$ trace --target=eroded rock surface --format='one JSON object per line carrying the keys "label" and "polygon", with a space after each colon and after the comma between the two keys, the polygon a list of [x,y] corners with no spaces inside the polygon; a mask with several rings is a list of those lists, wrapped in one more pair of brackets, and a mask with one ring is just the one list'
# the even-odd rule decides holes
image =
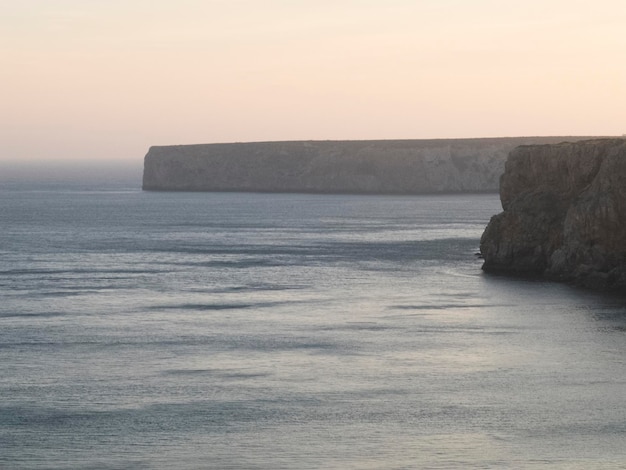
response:
{"label": "eroded rock surface", "polygon": [[544,145],[522,146],[513,150],[508,157],[500,183],[500,195],[504,211],[492,218],[481,239],[481,252],[485,260],[483,267],[484,271],[537,275],[559,280],[570,281],[593,288],[615,290],[626,289],[626,139],[598,139],[571,143]]}

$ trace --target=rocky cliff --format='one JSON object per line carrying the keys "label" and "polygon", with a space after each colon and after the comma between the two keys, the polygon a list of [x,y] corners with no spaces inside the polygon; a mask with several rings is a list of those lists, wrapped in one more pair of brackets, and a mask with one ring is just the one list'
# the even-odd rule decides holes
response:
{"label": "rocky cliff", "polygon": [[566,140],[579,140],[583,137],[523,137],[515,138],[355,141],[303,141],[163,146],[151,147],[144,161],[143,190],[208,191],[310,192],[329,193],[391,193],[406,194],[444,192],[496,191],[507,153],[517,145],[539,143],[554,143]]}
{"label": "rocky cliff", "polygon": [[588,287],[613,290],[626,289],[626,139],[599,139],[586,141],[548,145],[521,146],[510,153],[500,183],[500,195],[504,211],[492,218],[481,239],[481,252],[485,261],[483,267],[484,271],[538,275],[553,279],[575,282]]}

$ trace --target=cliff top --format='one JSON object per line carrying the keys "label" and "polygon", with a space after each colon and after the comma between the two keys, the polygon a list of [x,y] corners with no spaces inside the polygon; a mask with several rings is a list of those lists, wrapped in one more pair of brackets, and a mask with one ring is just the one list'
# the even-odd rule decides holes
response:
{"label": "cliff top", "polygon": [[[560,139],[564,142],[572,141],[602,139],[611,138],[626,138],[626,137],[608,136],[586,136],[565,135],[561,136],[514,136],[492,137],[448,138],[416,139],[327,139],[323,140],[315,139],[291,140],[247,141],[221,142],[182,144],[172,144],[156,145],[150,146],[149,150],[159,148],[194,148],[212,146],[264,146],[297,145],[308,144],[315,145],[319,144],[324,145],[360,145],[364,144],[383,145],[396,145],[421,143],[426,145],[431,144],[466,143],[481,143],[511,141],[548,141],[549,143],[536,145],[547,145]],[[519,144],[522,145],[534,145],[532,144]]]}

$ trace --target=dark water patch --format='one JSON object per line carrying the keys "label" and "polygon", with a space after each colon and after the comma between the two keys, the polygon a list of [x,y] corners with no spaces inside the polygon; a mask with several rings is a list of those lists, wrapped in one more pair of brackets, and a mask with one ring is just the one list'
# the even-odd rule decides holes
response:
{"label": "dark water patch", "polygon": [[587,316],[593,320],[597,331],[621,334],[626,333],[626,307],[622,304],[614,304],[608,303],[599,308],[594,308],[584,307],[580,309]]}
{"label": "dark water patch", "polygon": [[[160,270],[141,270],[107,269],[14,269],[12,270],[4,270],[0,271],[0,276],[40,276],[66,274],[64,275],[73,274],[79,275],[90,274],[151,274],[160,273]],[[112,278],[102,278],[105,279],[118,279],[118,277],[114,277]],[[72,278],[64,278],[67,279],[74,279]]]}
{"label": "dark water patch", "polygon": [[341,348],[335,343],[318,339],[313,337],[303,336],[279,335],[267,334],[265,335],[217,335],[198,339],[208,346],[221,350],[236,351],[260,351],[265,352],[294,351],[301,350],[313,352],[328,352],[337,353]]}
{"label": "dark water patch", "polygon": [[[319,251],[319,245],[280,245],[274,244],[252,245],[231,245],[227,244],[223,245],[215,245],[208,241],[206,243],[198,246],[192,245],[185,246],[184,244],[167,243],[163,246],[147,247],[140,251],[179,254],[206,255],[222,255],[257,256],[261,255],[274,256],[286,256],[286,257],[317,254]],[[169,262],[172,264],[179,264],[179,262]],[[195,264],[202,264],[202,262],[195,262]]]}
{"label": "dark water patch", "polygon": [[258,267],[276,267],[291,264],[287,262],[275,259],[263,258],[259,258],[257,259],[229,261],[211,261],[193,264],[194,267],[223,268],[231,268],[246,269]]}
{"label": "dark water patch", "polygon": [[4,407],[0,409],[0,422],[7,426],[37,426],[49,428],[72,428],[77,426],[80,422],[84,422],[93,418],[94,413],[69,412],[56,410],[36,409],[31,411],[23,408],[14,408]]}
{"label": "dark water patch", "polygon": [[[11,341],[5,340],[0,343],[0,349],[5,349],[9,350],[14,349],[27,349],[31,351],[46,350],[46,351],[62,349],[72,347],[83,347],[90,348],[96,346],[100,346],[105,343],[106,340],[79,341],[70,339],[63,338],[55,341],[40,339],[36,339],[16,341]],[[134,346],[144,343],[139,342],[133,343],[126,343],[119,341],[121,342],[108,343],[112,346],[118,347],[127,344],[131,344]]]}
{"label": "dark water patch", "polygon": [[[467,254],[477,243],[476,238],[446,238],[433,240],[371,241],[320,241],[306,245],[280,245],[272,244],[231,246],[233,245],[211,246],[205,244],[198,246],[174,246],[168,245],[166,249],[158,246],[147,249],[149,251],[201,255],[234,255],[254,257],[263,256],[259,260],[285,258],[286,260],[294,258],[324,257],[329,260],[359,260],[363,261],[374,260],[402,261],[411,260],[430,260],[434,261],[467,259]],[[209,261],[205,262],[191,262],[197,265],[213,266],[213,263],[229,263],[229,261]],[[235,260],[238,262],[246,260]]]}
{"label": "dark water patch", "polygon": [[388,307],[388,309],[397,310],[441,310],[462,309],[489,308],[494,307],[494,305],[486,304],[436,304],[432,305],[424,304],[422,305],[393,305]]}
{"label": "dark water patch", "polygon": [[[18,433],[23,429],[35,430],[50,434],[40,439],[53,441],[65,439],[63,433],[56,435],[58,431],[70,429],[79,441],[81,435],[88,439],[91,433],[96,432],[113,440],[122,440],[129,434],[162,434],[166,436],[172,434],[220,433],[256,429],[261,425],[285,423],[371,423],[376,424],[390,421],[417,424],[426,419],[452,425],[459,420],[477,419],[484,415],[487,408],[452,405],[394,409],[392,404],[385,406],[379,398],[391,396],[398,393],[376,390],[353,393],[303,394],[252,399],[153,404],[138,408],[101,411],[87,408],[79,411],[64,410],[56,408],[8,406],[0,407],[0,431],[5,425]],[[365,406],[371,399],[374,406]]]}
{"label": "dark water patch", "polygon": [[471,298],[476,296],[476,292],[450,292],[452,293],[447,292],[443,292],[439,294],[442,297],[446,297],[455,299],[458,298],[464,299]]}
{"label": "dark water patch", "polygon": [[104,351],[112,349],[119,351],[124,348],[161,351],[173,348],[179,350],[191,351],[199,347],[214,351],[257,351],[268,352],[304,350],[309,351],[336,351],[340,348],[336,344],[307,337],[272,335],[182,335],[174,339],[163,337],[139,337],[135,336],[131,338],[105,335],[97,336],[90,336],[89,339],[61,337],[57,340],[51,340],[47,338],[34,338],[12,341],[8,338],[4,338],[0,343],[0,350],[23,349],[32,352],[65,350],[71,348],[84,349],[91,352],[99,350]]}
{"label": "dark water patch", "polygon": [[264,284],[250,284],[248,285],[230,286],[206,289],[204,288],[193,288],[188,290],[189,292],[204,293],[209,293],[213,294],[218,293],[237,293],[244,292],[267,291],[279,291],[302,290],[309,288],[311,286],[303,285],[296,285]]}
{"label": "dark water patch", "polygon": [[258,302],[256,303],[210,303],[206,304],[194,303],[188,303],[172,305],[159,305],[148,307],[145,310],[151,311],[156,310],[184,310],[211,311],[245,309],[257,309],[273,307],[291,302]]}
{"label": "dark water patch", "polygon": [[260,291],[277,291],[296,290],[300,290],[308,288],[310,286],[300,285],[289,285],[267,284],[250,284],[252,285],[240,286],[235,286],[225,289],[224,288],[225,292]]}
{"label": "dark water patch", "polygon": [[161,372],[163,375],[184,376],[195,376],[208,375],[224,379],[254,379],[267,377],[271,374],[265,373],[251,373],[231,371],[227,371],[216,369],[174,369]]}
{"label": "dark water patch", "polygon": [[4,426],[19,434],[22,429],[47,433],[40,437],[38,443],[45,446],[48,441],[55,442],[64,440],[66,430],[72,430],[74,442],[82,436],[87,440],[94,432],[106,436],[113,441],[122,440],[130,434],[145,435],[160,434],[168,437],[171,433],[182,434],[221,434],[228,431],[244,430],[262,423],[277,423],[292,419],[299,406],[289,406],[290,399],[263,399],[228,401],[213,401],[155,404],[137,408],[103,411],[88,409],[78,411],[62,410],[57,408],[8,406],[0,407],[0,433]]}
{"label": "dark water patch", "polygon": [[367,241],[359,242],[336,242],[324,245],[327,250],[335,254],[338,258],[362,261],[379,260],[401,262],[422,260],[423,261],[432,261],[465,260],[464,248],[475,245],[476,240],[472,238],[444,238],[446,239],[406,241],[378,242]]}
{"label": "dark water patch", "polygon": [[18,287],[13,287],[11,293],[6,296],[11,297],[13,301],[17,301],[21,300],[30,301],[45,302],[46,300],[55,301],[66,299],[70,300],[81,297],[104,295],[113,292],[118,292],[125,290],[133,289],[138,287],[131,285],[119,285],[98,287],[90,286],[82,289],[80,286],[71,287],[67,286],[67,290],[59,291],[47,291],[43,290],[50,285],[46,283],[45,287],[39,288],[33,288],[34,286],[28,288],[22,289]]}
{"label": "dark water patch", "polygon": [[193,346],[201,346],[221,351],[259,351],[268,352],[305,350],[310,351],[334,351],[338,350],[338,345],[330,342],[316,340],[316,338],[276,335],[213,335],[209,336],[196,336],[183,338],[179,341],[168,340],[162,341],[151,341],[149,344],[153,347],[157,347],[180,346],[184,347]]}
{"label": "dark water patch", "polygon": [[65,316],[68,314],[65,312],[47,312],[0,312],[0,318],[51,318]]}
{"label": "dark water patch", "polygon": [[607,326],[602,326],[596,327],[597,331],[604,332],[613,333],[611,332],[618,333],[626,333],[626,325],[611,325]]}
{"label": "dark water patch", "polygon": [[220,374],[220,377],[227,379],[254,379],[266,377],[270,376],[270,374],[264,373],[238,373],[232,372],[234,373],[224,373]]}
{"label": "dark water patch", "polygon": [[174,369],[168,370],[162,372],[163,375],[177,375],[175,376],[182,375],[216,375],[217,370],[213,369]]}
{"label": "dark water patch", "polygon": [[[313,262],[319,262],[327,257],[320,254],[305,255],[307,256],[277,254],[269,252],[256,252],[250,257],[243,258],[243,259],[195,261],[159,262],[155,262],[154,264],[165,266],[175,266],[178,268],[197,268],[226,269],[230,268],[237,269],[251,269],[259,267],[271,267],[298,266],[310,264]],[[161,269],[157,272],[169,271],[166,269]]]}
{"label": "dark water patch", "polygon": [[56,297],[74,297],[84,295],[88,293],[96,293],[93,291],[88,291],[66,290],[56,291],[41,292],[37,293],[34,297],[44,298],[47,297],[55,298]]}
{"label": "dark water patch", "polygon": [[349,322],[343,325],[339,325],[325,326],[318,329],[324,331],[336,331],[334,330],[343,331],[377,331],[396,330],[401,328],[399,328],[386,325],[382,325],[376,322]]}
{"label": "dark water patch", "polygon": [[434,335],[438,336],[445,335],[465,335],[494,336],[516,335],[520,334],[520,330],[516,328],[489,328],[482,326],[470,327],[472,326],[462,326],[448,325],[446,326],[420,326],[410,330],[410,333],[417,335]]}
{"label": "dark water patch", "polygon": [[626,307],[623,305],[616,305],[614,306],[610,306],[603,308],[590,310],[589,312],[594,319],[619,323],[624,323],[626,326]]}
{"label": "dark water patch", "polygon": [[599,430],[604,434],[611,436],[619,435],[626,436],[626,421],[620,421],[616,422],[603,424],[599,426]]}

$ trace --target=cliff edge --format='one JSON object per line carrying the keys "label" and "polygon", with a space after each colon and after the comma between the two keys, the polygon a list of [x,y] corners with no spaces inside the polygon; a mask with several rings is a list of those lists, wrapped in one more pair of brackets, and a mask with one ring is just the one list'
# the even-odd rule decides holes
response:
{"label": "cliff edge", "polygon": [[518,137],[510,138],[344,141],[297,141],[161,146],[151,147],[144,161],[143,189],[166,191],[219,191],[408,194],[448,192],[496,192],[507,155],[514,147],[525,144],[553,143],[579,140],[584,137]]}
{"label": "cliff edge", "polygon": [[626,288],[626,139],[597,139],[552,145],[521,146],[513,150],[506,161],[504,174],[500,178],[500,197],[504,211],[491,219],[481,239],[480,248],[484,261],[483,269],[488,272],[536,275],[556,280],[569,281],[595,289],[618,290]]}

